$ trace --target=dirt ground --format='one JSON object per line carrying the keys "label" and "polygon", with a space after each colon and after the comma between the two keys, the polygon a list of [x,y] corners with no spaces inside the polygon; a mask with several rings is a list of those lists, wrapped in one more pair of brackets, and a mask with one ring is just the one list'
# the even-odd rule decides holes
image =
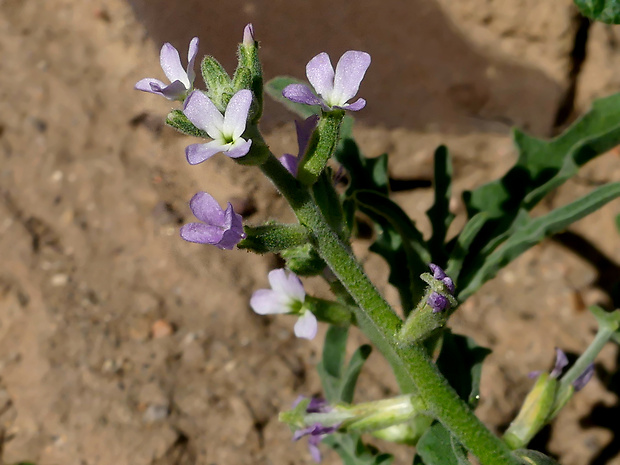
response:
{"label": "dirt ground", "polygon": [[[515,159],[508,130],[515,124],[541,136],[551,136],[586,109],[593,98],[620,91],[620,29],[580,20],[570,0],[365,1],[336,3],[325,0],[311,2],[257,1],[202,2],[58,0],[0,0],[0,424],[5,430],[4,462],[27,460],[40,465],[165,465],[312,464],[304,444],[292,444],[290,431],[276,418],[297,396],[321,393],[315,368],[325,327],[313,342],[294,339],[291,319],[258,317],[247,306],[251,291],[265,286],[267,272],[277,264],[273,258],[185,243],[178,236],[179,226],[193,218],[186,203],[197,190],[206,190],[222,203],[230,199],[245,207],[246,221],[256,224],[270,218],[291,218],[291,214],[266,180],[220,155],[197,167],[188,167],[182,151],[189,141],[161,124],[171,103],[131,89],[143,77],[163,77],[158,62],[159,46],[169,40],[184,52],[191,36],[201,37],[200,52],[216,55],[230,71],[244,24],[252,20],[262,47],[266,75],[290,74],[301,78],[306,61],[323,49],[335,56],[348,49],[368,50],[374,59],[361,90],[369,105],[360,115],[356,134],[366,155],[391,154],[390,170],[397,179],[431,180],[431,153],[442,142],[452,150],[455,165],[454,228],[462,224],[461,192],[502,174]],[[550,367],[555,345],[574,355],[584,350],[597,327],[584,307],[597,302],[610,308],[610,293],[620,276],[620,237],[613,223],[620,207],[617,201],[520,257],[458,310],[452,327],[494,350],[484,369],[479,415],[495,431],[506,427],[532,383],[526,373]],[[601,353],[596,376],[534,444],[559,458],[563,465],[620,464],[618,348],[610,345]],[[594,186],[620,178],[620,155],[613,150],[588,166],[539,209],[540,213],[582,195]],[[274,153],[296,150],[291,116],[271,103],[263,124]],[[395,384],[380,357],[373,355],[361,378],[359,401],[394,394]],[[429,188],[396,192],[395,199],[428,231],[424,213],[433,198]],[[385,263],[366,252],[368,241],[359,240],[354,247],[388,299],[396,301],[396,292],[385,284]],[[411,451],[395,448],[397,464],[410,463]],[[309,292],[326,292],[318,280],[307,281]],[[325,463],[339,463],[330,452]],[[351,349],[363,339],[356,334]]]}

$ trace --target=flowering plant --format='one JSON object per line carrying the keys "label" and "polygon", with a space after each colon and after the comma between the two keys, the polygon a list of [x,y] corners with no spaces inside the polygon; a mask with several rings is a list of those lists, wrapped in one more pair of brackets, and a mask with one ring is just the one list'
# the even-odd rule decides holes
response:
{"label": "flowering plant", "polygon": [[[534,373],[536,380],[520,411],[501,438],[492,432],[476,417],[481,365],[490,351],[447,329],[450,317],[460,305],[503,267],[532,246],[620,196],[620,182],[599,186],[583,197],[543,215],[531,216],[532,209],[558,186],[577,173],[582,165],[620,143],[620,94],[596,101],[593,109],[553,141],[540,141],[515,130],[518,161],[505,176],[463,194],[468,220],[459,233],[449,239],[447,232],[454,216],[450,211],[452,168],[448,149],[441,145],[434,154],[434,204],[427,213],[433,229],[427,240],[390,195],[387,155],[376,158],[363,157],[352,135],[353,119],[344,112],[364,110],[366,102],[362,97],[352,102],[372,61],[368,52],[348,51],[339,59],[335,71],[326,52],[310,59],[305,72],[314,90],[292,78],[281,77],[264,84],[253,26],[245,27],[237,68],[232,78],[214,58],[207,55],[200,66],[207,90],[193,89],[197,39],[191,40],[187,70],[183,70],[177,51],[167,43],[162,50],[162,68],[172,83],[167,86],[156,80],[141,80],[135,88],[184,102],[182,107],[168,114],[167,124],[186,134],[212,140],[186,147],[187,161],[194,166],[221,152],[237,163],[257,166],[287,201],[299,221],[291,225],[274,221],[261,225],[246,224],[230,203],[225,210],[206,192],[196,193],[189,205],[200,222],[183,225],[180,236],[187,241],[214,245],[221,249],[241,248],[259,253],[280,254],[287,268],[271,270],[268,277],[271,289],[258,289],[249,300],[250,307],[260,315],[296,315],[295,336],[314,339],[320,321],[329,324],[318,370],[323,383],[324,399],[301,398],[279,417],[293,429],[292,439],[308,438],[311,456],[319,462],[323,445],[333,448],[347,464],[378,464],[390,462],[390,457],[363,443],[362,433],[416,447],[414,465],[470,464],[468,453],[484,465],[554,463],[549,457],[527,448],[529,442],[594,375],[594,358],[609,340],[620,342],[620,309],[609,313],[598,307],[590,308],[600,328],[591,345],[563,374],[570,362],[559,348],[553,371]],[[264,91],[304,118],[297,125],[299,155],[284,154],[278,159],[267,146],[258,126],[263,109]],[[373,223],[377,236],[371,251],[380,255],[390,267],[389,282],[399,291],[400,309],[391,307],[370,280],[351,249],[362,214]],[[392,369],[401,392],[399,396],[357,404],[353,402],[357,378],[373,347],[379,350]],[[299,277],[316,275],[328,281],[335,298],[323,299],[307,294]],[[357,326],[372,344],[361,346],[346,363],[345,350],[350,326]],[[343,191],[334,181],[334,168],[346,173],[347,185]]]}

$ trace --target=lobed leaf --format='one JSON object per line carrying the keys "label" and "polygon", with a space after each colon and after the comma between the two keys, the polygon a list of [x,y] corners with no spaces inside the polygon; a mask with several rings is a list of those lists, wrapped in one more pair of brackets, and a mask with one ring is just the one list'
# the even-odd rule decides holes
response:
{"label": "lobed leaf", "polygon": [[447,257],[445,242],[448,229],[454,217],[449,208],[451,193],[452,171],[452,166],[449,153],[446,147],[442,145],[436,149],[434,156],[434,203],[427,212],[433,231],[428,243],[428,247],[433,262],[443,267],[446,265]]}

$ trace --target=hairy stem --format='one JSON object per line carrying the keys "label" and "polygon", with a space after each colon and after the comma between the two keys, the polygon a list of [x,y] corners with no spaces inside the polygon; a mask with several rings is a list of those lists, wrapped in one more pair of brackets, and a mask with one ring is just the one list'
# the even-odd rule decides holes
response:
{"label": "hairy stem", "polygon": [[403,323],[366,275],[349,248],[328,224],[313,201],[309,192],[286,171],[272,154],[260,168],[288,200],[301,224],[307,227],[319,253],[359,307],[355,307],[356,320],[365,334],[382,353],[391,365],[403,393],[418,393],[432,414],[469,450],[485,465],[517,465],[521,462],[513,456],[505,443],[486,428],[474,414],[466,403],[460,399],[437,368],[421,344],[400,345],[395,341]]}

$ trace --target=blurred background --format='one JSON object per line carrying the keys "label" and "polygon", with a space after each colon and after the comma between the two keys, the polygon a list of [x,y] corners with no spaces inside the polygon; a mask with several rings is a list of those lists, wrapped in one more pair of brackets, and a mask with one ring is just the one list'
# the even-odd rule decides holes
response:
{"label": "blurred background", "polygon": [[[193,141],[162,125],[172,102],[132,90],[141,77],[164,77],[158,62],[160,45],[169,41],[185,56],[190,38],[200,37],[200,56],[211,53],[232,73],[244,25],[253,22],[267,79],[284,73],[302,79],[307,60],[325,50],[334,62],[347,49],[368,51],[373,61],[359,92],[369,103],[357,116],[356,135],[366,156],[390,153],[390,174],[406,188],[393,194],[425,233],[430,229],[425,214],[431,203],[432,153],[439,143],[447,144],[454,158],[453,210],[457,215],[453,233],[464,223],[461,192],[502,175],[515,160],[509,129],[516,125],[539,137],[552,137],[587,109],[594,98],[620,91],[619,28],[582,20],[570,0],[352,1],[280,1],[50,0],[44,1],[0,0],[0,425],[4,431],[4,462],[27,460],[40,465],[121,465],[312,464],[304,444],[291,443],[291,433],[276,417],[299,395],[321,394],[315,371],[325,327],[314,342],[296,340],[292,332],[293,319],[256,316],[247,303],[253,290],[267,286],[267,272],[278,265],[274,258],[186,243],[177,236],[180,225],[193,219],[187,203],[195,192],[205,189],[222,204],[230,200],[252,225],[274,218],[292,220],[291,212],[256,170],[240,167],[221,155],[193,168],[185,162],[184,147]],[[552,366],[555,346],[577,355],[589,344],[596,326],[585,307],[595,303],[611,308],[613,290],[620,278],[620,237],[613,221],[620,209],[617,201],[523,255],[458,310],[452,327],[494,350],[484,367],[479,415],[495,431],[502,431],[514,416],[531,384],[526,374]],[[601,354],[596,377],[533,444],[569,465],[620,464],[618,349],[610,345]],[[585,194],[596,185],[620,178],[620,153],[612,151],[591,163],[536,210],[539,214]],[[262,125],[274,153],[297,152],[292,115],[270,101]],[[358,401],[396,394],[396,385],[381,358],[375,353],[361,376]],[[398,296],[386,283],[386,265],[367,251],[370,239],[359,239],[353,247],[390,302]],[[409,451],[376,442],[379,447],[395,452],[398,464],[411,461]],[[306,288],[317,295],[326,292],[320,281],[310,279]],[[326,463],[339,463],[334,454],[327,454]],[[364,340],[354,334],[351,349]]]}

